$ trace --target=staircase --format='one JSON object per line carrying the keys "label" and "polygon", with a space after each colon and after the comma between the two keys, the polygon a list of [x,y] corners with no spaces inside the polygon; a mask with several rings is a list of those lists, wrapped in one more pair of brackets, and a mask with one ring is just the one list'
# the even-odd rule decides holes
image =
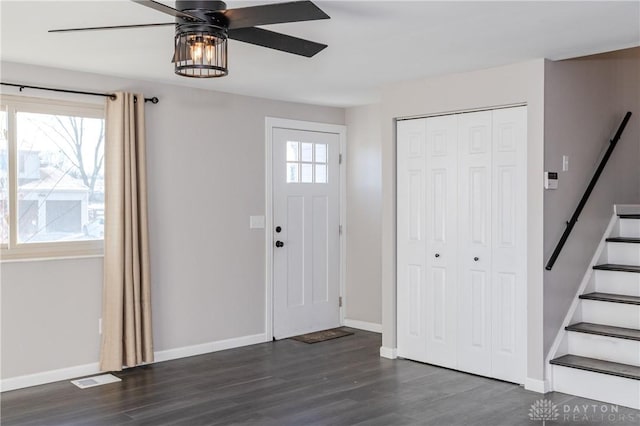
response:
{"label": "staircase", "polygon": [[550,360],[553,390],[619,405],[640,409],[640,215],[635,208],[632,214],[620,214],[614,217],[596,254],[592,273],[587,274],[567,319],[564,333],[558,337],[554,358]]}

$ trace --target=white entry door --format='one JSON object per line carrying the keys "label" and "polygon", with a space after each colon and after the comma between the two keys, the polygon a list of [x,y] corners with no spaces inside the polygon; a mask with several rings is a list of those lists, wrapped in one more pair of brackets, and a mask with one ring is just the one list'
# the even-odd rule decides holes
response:
{"label": "white entry door", "polygon": [[337,327],[340,325],[340,271],[339,190],[340,186],[339,165],[340,138],[339,134],[297,130],[275,127],[272,134],[273,229],[267,231],[273,232],[273,332],[276,339]]}

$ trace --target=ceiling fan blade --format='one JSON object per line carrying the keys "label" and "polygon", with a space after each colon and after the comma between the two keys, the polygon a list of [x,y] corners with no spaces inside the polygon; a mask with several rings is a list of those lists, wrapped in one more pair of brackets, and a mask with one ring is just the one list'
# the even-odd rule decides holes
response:
{"label": "ceiling fan blade", "polygon": [[170,15],[176,17],[198,22],[205,22],[205,20],[195,15],[185,12],[183,12],[153,0],[130,0],[134,2],[153,9]]}
{"label": "ceiling fan blade", "polygon": [[283,3],[271,4],[248,7],[233,9],[229,9],[223,12],[225,16],[229,19],[229,29],[242,28],[246,28],[261,25],[325,19],[330,19],[330,17],[312,2],[307,0]]}
{"label": "ceiling fan blade", "polygon": [[312,57],[327,47],[327,45],[314,42],[267,30],[260,28],[240,28],[229,30],[228,37],[232,39],[256,45],[281,51],[307,57]]}
{"label": "ceiling fan blade", "polygon": [[117,26],[95,27],[75,28],[61,29],[57,29],[49,30],[50,33],[61,32],[85,31],[102,30],[123,29],[140,28],[160,26],[176,25],[174,21],[170,23],[161,23],[143,24],[127,25]]}

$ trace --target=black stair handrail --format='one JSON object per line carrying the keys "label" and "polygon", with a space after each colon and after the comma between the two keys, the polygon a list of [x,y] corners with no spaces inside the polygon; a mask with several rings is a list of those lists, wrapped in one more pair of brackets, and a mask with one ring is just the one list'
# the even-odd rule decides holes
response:
{"label": "black stair handrail", "polygon": [[566,224],[567,226],[549,260],[545,267],[546,270],[551,270],[564,246],[577,221],[593,190],[612,153],[616,146],[632,114],[629,110],[625,115],[613,139],[611,140],[608,148],[596,170],[577,207],[571,218]]}

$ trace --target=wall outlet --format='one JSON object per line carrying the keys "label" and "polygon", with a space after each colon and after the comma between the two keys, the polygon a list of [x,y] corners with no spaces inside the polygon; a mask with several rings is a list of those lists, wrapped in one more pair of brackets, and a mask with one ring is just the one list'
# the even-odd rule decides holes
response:
{"label": "wall outlet", "polygon": [[569,170],[569,156],[567,155],[563,155],[562,160],[562,171],[565,172]]}
{"label": "wall outlet", "polygon": [[98,331],[99,335],[102,335],[102,318],[99,318],[98,321]]}

